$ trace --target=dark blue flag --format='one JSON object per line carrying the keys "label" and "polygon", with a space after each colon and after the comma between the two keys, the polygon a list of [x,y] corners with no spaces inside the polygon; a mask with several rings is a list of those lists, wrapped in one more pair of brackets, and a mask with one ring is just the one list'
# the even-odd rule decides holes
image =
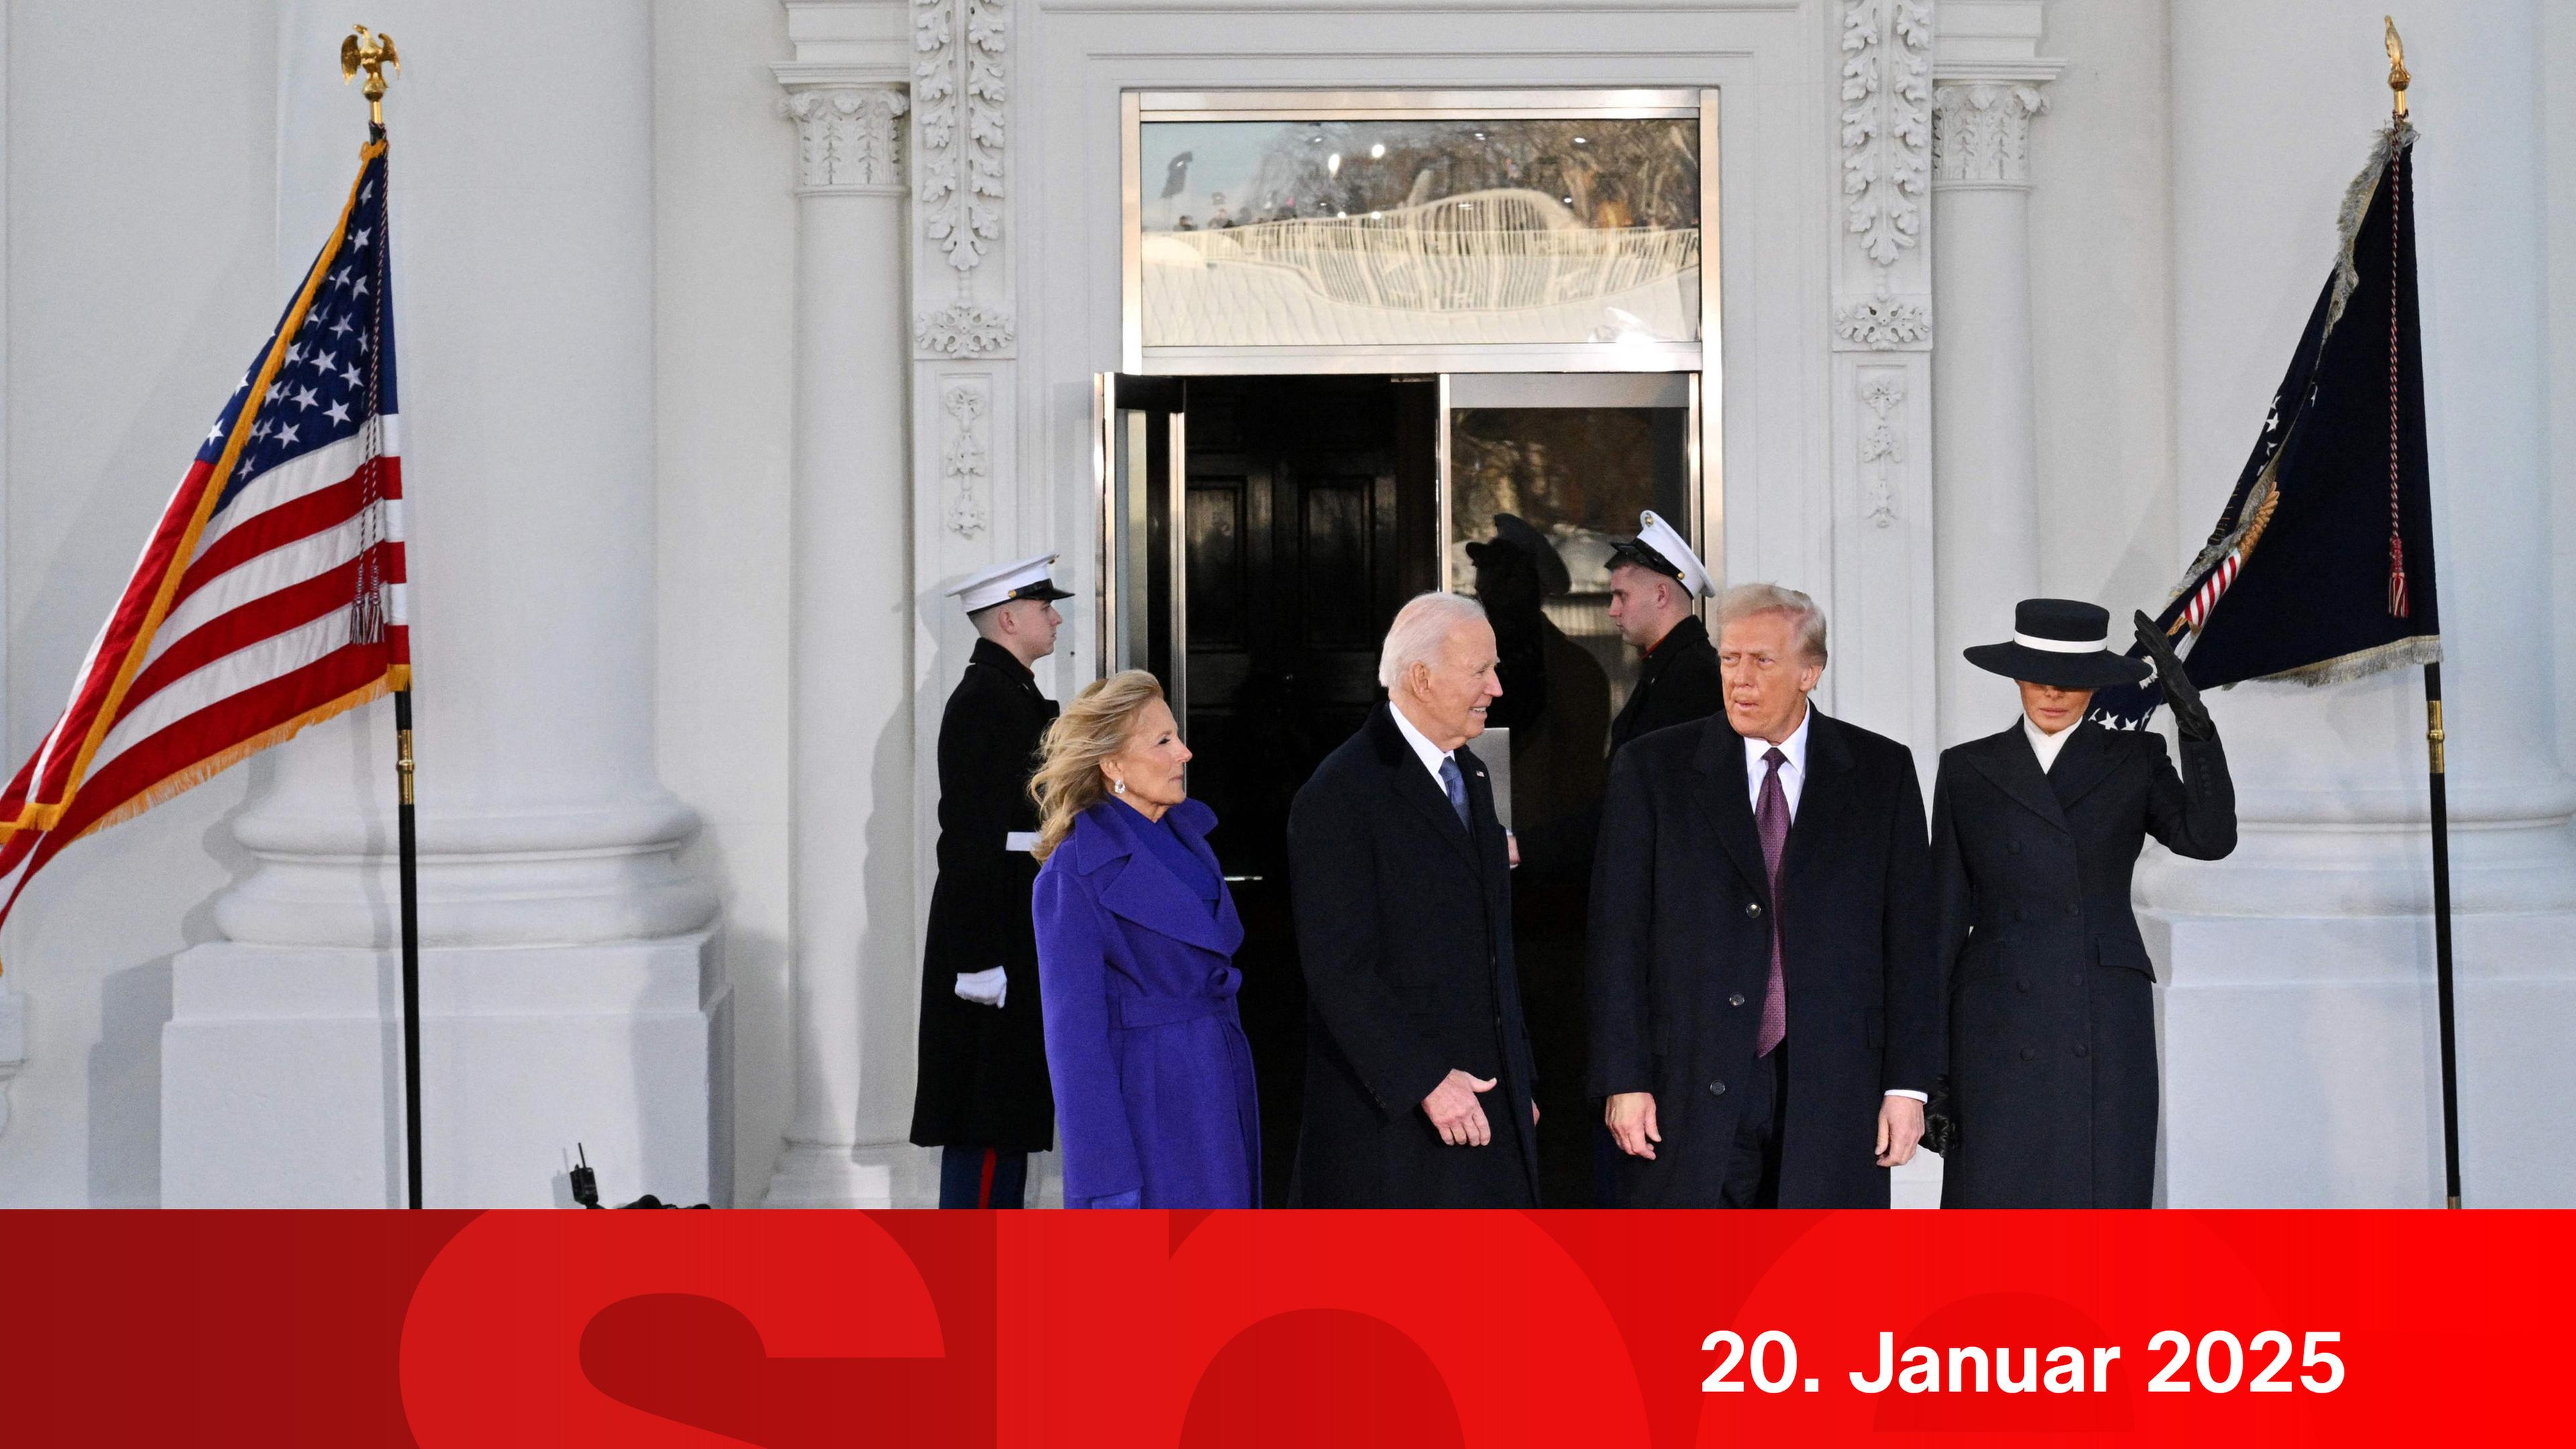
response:
{"label": "dark blue flag", "polygon": [[[2438,662],[2440,651],[2417,305],[2411,154],[2416,132],[2401,119],[2380,134],[2369,164],[2347,191],[2341,215],[2339,252],[2258,438],[2214,531],[2157,619],[2169,634],[2187,629],[2193,637],[2181,649],[2191,681],[2205,691],[2252,679],[2295,679],[2313,685],[2343,682],[2397,666]],[[2163,699],[2153,678],[2143,685],[2102,689],[2093,700],[2093,718],[2113,727],[2143,727]]]}

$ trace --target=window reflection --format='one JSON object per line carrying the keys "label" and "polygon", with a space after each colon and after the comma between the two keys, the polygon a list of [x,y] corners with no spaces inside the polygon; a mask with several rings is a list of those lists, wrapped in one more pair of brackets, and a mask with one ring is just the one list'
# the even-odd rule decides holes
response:
{"label": "window reflection", "polygon": [[1690,341],[1699,338],[1700,178],[1696,119],[1150,121],[1141,126],[1143,343],[1149,347]]}
{"label": "window reflection", "polygon": [[1634,536],[1642,509],[1674,519],[1690,518],[1687,440],[1689,409],[1685,406],[1454,406],[1449,416],[1451,514],[1450,577],[1482,600],[1496,629],[1505,692],[1489,714],[1489,725],[1508,729],[1512,819],[1529,875],[1577,878],[1588,871],[1590,835],[1604,779],[1609,726],[1637,678],[1638,661],[1607,618],[1610,544]]}

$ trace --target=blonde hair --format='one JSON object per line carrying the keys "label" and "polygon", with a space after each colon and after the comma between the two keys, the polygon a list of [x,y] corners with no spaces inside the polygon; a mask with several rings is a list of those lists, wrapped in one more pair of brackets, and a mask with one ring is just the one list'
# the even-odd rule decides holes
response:
{"label": "blonde hair", "polygon": [[1788,614],[1795,629],[1797,646],[1809,662],[1822,667],[1827,661],[1827,624],[1824,614],[1807,593],[1769,583],[1749,583],[1728,589],[1720,598],[1716,611],[1718,628],[1721,633],[1725,625],[1763,613],[1780,612]]}
{"label": "blonde hair", "polygon": [[1038,841],[1030,853],[1045,862],[1069,834],[1077,817],[1109,794],[1101,763],[1121,753],[1144,707],[1165,697],[1159,681],[1148,671],[1130,669],[1088,684],[1042,734],[1039,765],[1027,787],[1042,816]]}

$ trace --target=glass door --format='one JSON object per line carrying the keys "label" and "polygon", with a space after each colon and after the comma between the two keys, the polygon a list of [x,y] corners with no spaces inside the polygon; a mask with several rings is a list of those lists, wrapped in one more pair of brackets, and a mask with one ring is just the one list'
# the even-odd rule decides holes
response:
{"label": "glass door", "polygon": [[1174,644],[1186,639],[1186,589],[1174,585],[1187,577],[1184,533],[1172,526],[1185,486],[1186,422],[1179,379],[1104,373],[1095,375],[1095,466],[1098,506],[1097,638],[1100,676],[1130,668],[1146,668],[1162,682],[1176,719],[1187,729],[1187,655]]}
{"label": "glass door", "polygon": [[1506,732],[1511,816],[1530,876],[1580,870],[1588,860],[1588,834],[1604,777],[1609,726],[1637,680],[1640,656],[1610,621],[1608,564],[1612,542],[1636,537],[1641,512],[1652,510],[1705,555],[1700,460],[1700,373],[1454,373],[1441,377],[1439,480],[1442,587],[1478,596],[1496,628],[1505,692],[1489,713],[1489,729]]}

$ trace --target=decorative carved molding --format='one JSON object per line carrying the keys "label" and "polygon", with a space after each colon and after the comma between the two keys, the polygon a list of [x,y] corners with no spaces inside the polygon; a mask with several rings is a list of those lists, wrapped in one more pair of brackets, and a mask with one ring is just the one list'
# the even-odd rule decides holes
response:
{"label": "decorative carved molding", "polygon": [[801,185],[809,189],[895,189],[904,185],[901,122],[909,102],[898,85],[853,83],[800,88],[779,100],[778,111],[798,123]]}
{"label": "decorative carved molding", "polygon": [[1886,370],[1868,374],[1860,383],[1860,396],[1870,416],[1859,439],[1859,460],[1864,470],[1868,521],[1881,529],[1891,527],[1896,518],[1893,468],[1904,461],[1902,445],[1894,419],[1907,397],[1907,381],[1901,372]]}
{"label": "decorative carved molding", "polygon": [[917,204],[927,242],[962,276],[978,267],[1001,235],[1008,89],[1008,0],[913,0],[916,59],[914,94],[921,160]]}
{"label": "decorative carved molding", "polygon": [[1841,303],[1835,313],[1835,331],[1840,342],[1854,348],[1882,351],[1924,347],[1931,340],[1932,322],[1927,298],[1880,295]]}
{"label": "decorative carved molding", "polygon": [[1014,318],[1004,310],[959,299],[938,312],[924,313],[916,317],[915,350],[925,356],[946,357],[1007,355],[1016,340]]}
{"label": "decorative carved molding", "polygon": [[942,388],[942,407],[950,421],[942,453],[945,484],[951,495],[946,512],[947,527],[962,537],[973,539],[988,523],[987,507],[977,490],[990,480],[990,454],[983,435],[984,419],[989,410],[989,392],[981,381],[952,381]]}
{"label": "decorative carved molding", "polygon": [[2047,101],[2037,84],[2005,81],[1980,81],[1940,85],[1935,89],[1932,130],[1935,180],[1940,184],[1979,183],[2027,186],[2030,180],[2028,146],[2031,121],[2047,109]]}
{"label": "decorative carved molding", "polygon": [[1925,0],[1844,0],[1841,136],[1848,227],[1873,265],[1886,269],[1919,240],[1928,165],[1933,145],[1931,62],[1933,39],[1932,6]]}

